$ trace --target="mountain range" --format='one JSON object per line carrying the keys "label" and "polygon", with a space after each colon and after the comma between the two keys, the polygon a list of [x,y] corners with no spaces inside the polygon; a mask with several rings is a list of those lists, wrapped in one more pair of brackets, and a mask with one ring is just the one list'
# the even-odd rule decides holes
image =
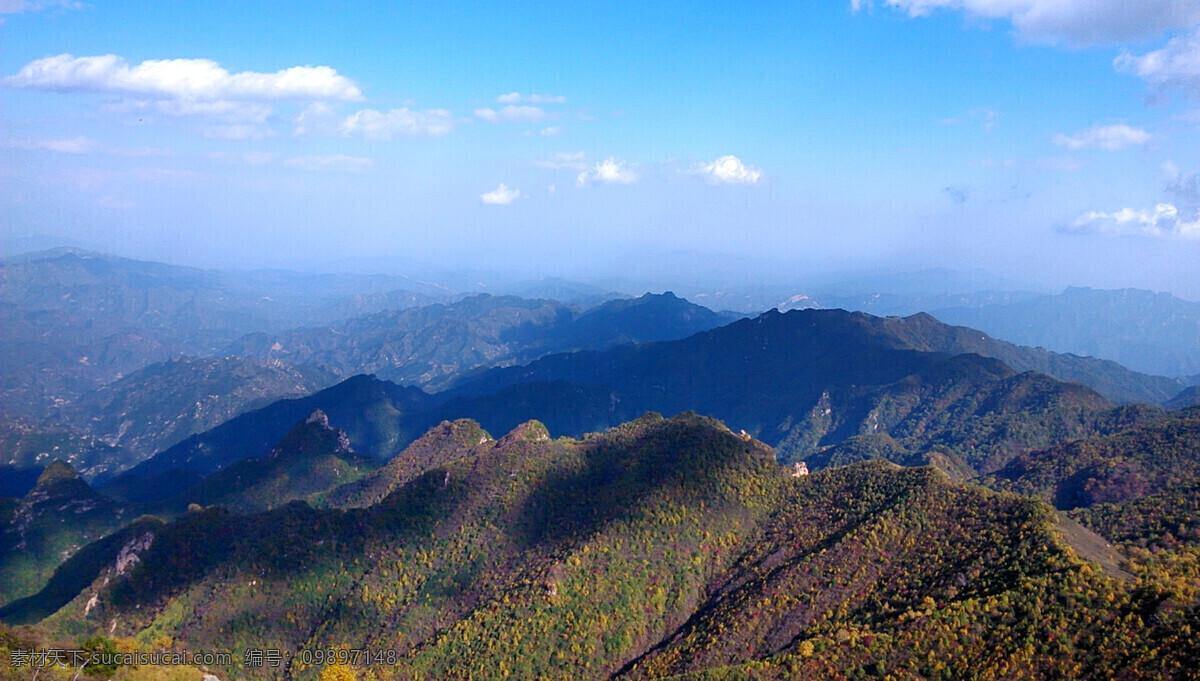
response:
{"label": "mountain range", "polygon": [[[1200,412],[1187,373],[1142,374],[1109,360],[1019,346],[921,312],[900,318],[808,306],[811,298],[750,318],[700,307],[669,293],[609,297],[613,287],[556,280],[520,283],[526,293],[559,292],[570,301],[466,294],[416,279],[186,271],[73,251],[3,261],[6,357],[0,440],[5,449],[0,532],[0,655],[18,649],[235,650],[228,666],[43,668],[38,680],[201,678],[387,679],[398,678],[1191,678],[1200,658],[1193,634],[1200,625]],[[1140,306],[1162,325],[1165,349],[1185,347],[1189,316],[1164,297]],[[997,290],[964,301],[1009,306],[1063,303]],[[1139,301],[1140,292],[1068,292],[1060,297],[1101,309],[1115,296]],[[1097,334],[1136,311],[1128,304],[1108,319],[1080,316]],[[945,281],[916,277],[908,293],[938,297]],[[279,650],[278,667],[253,664],[240,650]],[[0,678],[24,678],[22,669],[1,664]],[[843,295],[868,298],[877,281]]]}
{"label": "mountain range", "polygon": [[1106,291],[1072,286],[1059,295],[1043,295],[1001,305],[945,308],[930,310],[936,317],[950,323],[966,325],[1018,344],[1113,360],[1136,371],[1172,377],[1184,377],[1200,373],[1200,303],[1182,300],[1168,294],[1132,289]]}
{"label": "mountain range", "polygon": [[[385,652],[347,665],[346,674],[384,678],[662,678],[670,675],[766,678],[954,677],[965,668],[979,675],[1091,678],[1187,678],[1197,653],[1188,632],[1198,622],[1193,550],[1166,549],[1106,568],[1085,558],[1104,538],[1062,519],[1043,501],[950,481],[934,467],[903,468],[874,460],[797,477],[776,463],[770,447],[694,413],[668,419],[652,414],[585,439],[551,438],[543,424],[528,421],[497,440],[470,422],[444,423],[405,451],[386,485],[357,483],[343,503],[314,508],[300,502],[245,516],[200,506],[168,524],[146,524],[79,553],[54,576],[58,607],[47,592],[0,609],[8,622],[39,620],[43,637],[80,630],[204,650],[261,647],[284,651],[279,668],[247,666],[241,658],[220,673],[242,678],[314,678],[328,666],[311,651],[345,648]],[[1195,437],[1196,420],[1184,414],[1180,436]]]}

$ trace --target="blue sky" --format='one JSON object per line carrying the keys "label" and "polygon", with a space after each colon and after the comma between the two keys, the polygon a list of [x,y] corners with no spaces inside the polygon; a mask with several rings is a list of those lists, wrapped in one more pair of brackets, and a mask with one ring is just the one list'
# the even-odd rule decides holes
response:
{"label": "blue sky", "polygon": [[941,267],[984,270],[1040,285],[1139,286],[1200,300],[1200,8],[1196,0],[833,0],[805,3],[427,3],[381,8],[375,3],[143,3],[0,0],[0,223],[8,240],[44,235],[138,257],[209,266],[283,266],[349,258],[394,256],[449,265],[571,275],[619,274],[632,261],[665,262],[678,250],[761,263],[763,275],[801,280],[812,270]]}

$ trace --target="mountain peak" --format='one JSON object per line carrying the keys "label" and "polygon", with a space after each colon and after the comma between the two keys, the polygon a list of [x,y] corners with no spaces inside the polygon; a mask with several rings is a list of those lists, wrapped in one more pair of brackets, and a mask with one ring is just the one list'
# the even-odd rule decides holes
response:
{"label": "mountain peak", "polygon": [[535,420],[530,420],[519,425],[498,441],[498,446],[502,446],[519,441],[532,442],[547,441],[551,439],[549,431],[541,421]]}
{"label": "mountain peak", "polygon": [[37,480],[37,486],[42,487],[63,481],[79,479],[79,475],[71,465],[59,459],[56,459],[46,467]]}
{"label": "mountain peak", "polygon": [[315,424],[322,428],[329,428],[330,426],[327,414],[322,409],[318,408],[311,412],[304,422],[304,424]]}

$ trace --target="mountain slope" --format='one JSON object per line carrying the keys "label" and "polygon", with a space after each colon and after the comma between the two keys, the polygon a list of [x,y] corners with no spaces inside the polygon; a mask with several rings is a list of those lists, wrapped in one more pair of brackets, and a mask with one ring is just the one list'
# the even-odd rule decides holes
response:
{"label": "mountain slope", "polygon": [[187,439],[126,471],[104,486],[104,492],[134,501],[160,501],[239,460],[264,457],[295,425],[318,408],[327,414],[331,423],[346,432],[353,450],[379,460],[388,459],[419,434],[410,423],[411,414],[427,409],[428,395],[416,388],[406,388],[368,376],[357,376],[303,398],[283,400],[236,417],[215,428]]}
{"label": "mountain slope", "polygon": [[0,605],[36,593],[48,580],[57,566],[85,545],[117,529],[130,519],[131,509],[92,490],[68,464],[55,460],[43,471],[36,484],[11,510],[0,527]]}
{"label": "mountain slope", "polygon": [[[691,409],[710,414],[778,448],[781,461],[812,458],[818,466],[876,455],[900,457],[941,443],[962,450],[977,470],[992,470],[1017,453],[1086,435],[1105,424],[1100,414],[1114,406],[1088,388],[1029,373],[1017,375],[1000,361],[975,355],[917,350],[928,346],[894,330],[912,331],[910,320],[892,320],[841,311],[807,310],[785,313],[772,312],[678,341],[545,357],[526,366],[494,370],[436,397],[447,400],[435,413],[435,419],[476,418],[490,431],[503,431],[528,418],[539,418],[555,431],[574,435],[611,426],[650,410],[669,414]],[[857,454],[844,457],[828,449],[854,438]]]}
{"label": "mountain slope", "polygon": [[217,358],[178,358],[148,366],[69,403],[61,411],[61,417],[69,423],[131,453],[132,457],[126,468],[194,434],[213,428],[248,409],[264,406],[280,399],[302,397],[336,382],[336,377],[329,372],[311,367],[295,367],[279,361],[261,361],[232,357]]}
{"label": "mountain slope", "polygon": [[376,460],[355,453],[345,432],[331,427],[327,415],[318,408],[291,430],[265,457],[242,459],[215,473],[176,496],[171,505],[177,513],[192,504],[225,506],[238,514],[270,509],[297,500],[314,501],[321,495],[337,487],[353,482],[378,467]]}
{"label": "mountain slope", "polygon": [[1002,489],[1041,496],[1114,543],[1148,545],[1200,544],[1200,407],[1192,407],[1110,435],[1092,437],[1022,455],[994,474],[987,482]]}
{"label": "mountain slope", "polygon": [[944,324],[928,314],[920,313],[907,317],[868,317],[869,323],[865,325],[869,332],[889,337],[911,349],[954,354],[974,353],[1000,360],[1018,372],[1037,371],[1061,380],[1085,384],[1111,400],[1119,402],[1139,402],[1161,404],[1176,394],[1184,384],[1176,379],[1138,373],[1112,361],[1053,352],[1037,348],[1018,345],[993,338],[972,328]]}
{"label": "mountain slope", "polygon": [[510,296],[472,295],[456,302],[401,310],[386,311],[353,319],[336,326],[295,330],[279,334],[257,333],[246,336],[226,348],[230,354],[329,367],[343,375],[371,373],[387,379],[437,390],[473,370],[530,361],[546,354],[586,348],[600,349],[619,344],[681,338],[728,323],[732,319],[666,293],[625,300],[613,300],[582,312],[552,300],[529,300]]}
{"label": "mountain slope", "polygon": [[[931,468],[905,469],[874,461],[793,479],[774,463],[769,449],[706,418],[687,414],[670,420],[651,415],[584,440],[551,439],[543,425],[530,421],[498,440],[483,440],[462,455],[464,427],[451,427],[425,443],[432,466],[366,509],[316,510],[299,503],[252,516],[233,516],[218,508],[195,512],[159,530],[132,570],[105,583],[100,576],[42,625],[52,631],[110,630],[115,636],[166,636],[187,649],[269,648],[285,651],[282,669],[233,666],[224,672],[238,678],[316,678],[324,664],[310,651],[341,647],[387,651],[380,660],[358,660],[359,673],[379,678],[660,678],[665,674],[695,674],[697,678],[858,678],[864,675],[947,678],[966,668],[981,676],[1048,678],[1186,678],[1198,647],[1186,628],[1198,624],[1196,590],[1174,592],[1162,581],[1129,587],[1079,560],[1056,536],[1054,513],[1038,501],[952,483]],[[436,456],[439,441],[459,453]]]}

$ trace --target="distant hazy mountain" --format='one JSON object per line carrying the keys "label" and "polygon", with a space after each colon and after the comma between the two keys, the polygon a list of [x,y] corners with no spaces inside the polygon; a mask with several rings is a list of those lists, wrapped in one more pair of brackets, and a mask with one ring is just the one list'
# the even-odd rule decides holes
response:
{"label": "distant hazy mountain", "polygon": [[372,373],[386,379],[437,389],[476,369],[530,361],[545,354],[586,348],[599,349],[619,344],[677,339],[727,323],[737,316],[719,314],[667,293],[659,295],[648,294],[636,299],[610,301],[582,312],[552,300],[537,300],[481,294],[450,303],[380,313],[356,318],[334,327],[300,329],[280,334],[254,333],[225,348],[229,354],[324,366],[345,375]]}
{"label": "distant hazy mountain", "polygon": [[302,397],[336,382],[338,377],[327,371],[312,367],[296,367],[277,360],[262,361],[235,357],[217,358],[180,358],[147,366],[64,405],[56,416],[76,427],[128,452],[131,456],[122,467],[128,467],[196,433],[210,429],[249,409],[264,406],[282,398]]}
{"label": "distant hazy mountain", "polygon": [[904,347],[926,351],[947,352],[952,354],[973,353],[998,359],[1017,371],[1037,371],[1064,381],[1072,381],[1087,385],[1108,398],[1120,402],[1137,402],[1160,404],[1174,396],[1185,383],[1177,379],[1138,373],[1112,361],[1052,352],[1043,349],[1017,345],[993,338],[972,328],[944,324],[928,314],[919,313],[905,318],[873,318],[872,332],[893,338]]}
{"label": "distant hazy mountain", "polygon": [[[929,269],[910,272],[862,274],[847,276],[811,275],[795,283],[765,283],[748,285],[743,282],[762,277],[734,278],[719,286],[676,286],[688,299],[715,309],[726,309],[755,314],[774,308],[783,311],[812,308],[845,309],[879,315],[909,315],[938,308],[964,306],[973,307],[989,304],[1010,303],[1035,296],[1027,285],[976,271],[964,272],[946,269]],[[773,280],[784,281],[795,274],[780,272]]]}
{"label": "distant hazy mountain", "polygon": [[[9,481],[17,477],[26,479],[30,470],[40,470],[56,459],[66,462],[88,479],[127,467],[133,456],[121,448],[107,443],[95,436],[87,434],[67,425],[8,418],[0,414],[0,450],[5,458],[0,463],[0,476]],[[23,496],[27,488],[16,495]]]}
{"label": "distant hazy mountain", "polygon": [[[353,295],[382,296],[389,303],[419,302],[446,291],[402,277],[375,275],[311,275],[277,271],[225,272],[146,262],[68,249],[5,258],[0,263],[0,385],[0,414],[42,418],[54,407],[151,364],[182,355],[210,355],[233,340],[253,331],[290,328],[319,319],[330,320],[340,306],[354,307]],[[401,292],[410,285],[435,292]]]}
{"label": "distant hazy mountain", "polygon": [[950,323],[969,326],[1014,343],[1112,360],[1137,371],[1174,377],[1196,374],[1200,369],[1200,303],[1182,300],[1167,294],[1132,289],[1100,290],[1085,288],[1069,288],[1059,295],[1041,296],[1005,305],[991,305],[978,308],[949,308],[930,311],[938,318]]}
{"label": "distant hazy mountain", "polygon": [[515,282],[501,287],[504,294],[530,299],[549,299],[582,309],[591,307],[616,299],[631,298],[627,295],[608,288],[557,277],[552,277],[534,281]]}
{"label": "distant hazy mountain", "polygon": [[1185,389],[1163,405],[1170,409],[1180,409],[1195,405],[1200,405],[1200,386],[1193,385]]}

